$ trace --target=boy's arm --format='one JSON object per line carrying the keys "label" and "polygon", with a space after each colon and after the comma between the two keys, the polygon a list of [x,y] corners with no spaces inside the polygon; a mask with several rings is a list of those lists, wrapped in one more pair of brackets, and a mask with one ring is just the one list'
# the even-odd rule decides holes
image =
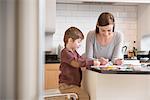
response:
{"label": "boy's arm", "polygon": [[85,67],[86,66],[87,67],[93,65],[94,61],[92,60],[86,60],[88,59],[84,58],[83,57],[78,55],[78,58],[75,59],[74,55],[70,52],[68,51],[63,51],[61,55],[61,61],[62,63],[66,63],[72,66],[73,67],[79,68],[80,67]]}
{"label": "boy's arm", "polygon": [[72,60],[70,64],[71,64],[71,66],[78,68],[80,67],[80,65],[76,60]]}
{"label": "boy's arm", "polygon": [[76,60],[72,60],[70,64],[74,67],[78,68],[81,67],[88,67],[92,65],[93,65],[94,61],[92,60],[88,60],[83,58],[83,59],[80,58]]}

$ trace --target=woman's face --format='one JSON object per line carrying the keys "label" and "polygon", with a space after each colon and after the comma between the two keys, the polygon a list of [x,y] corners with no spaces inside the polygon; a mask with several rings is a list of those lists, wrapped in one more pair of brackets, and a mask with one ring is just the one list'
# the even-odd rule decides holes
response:
{"label": "woman's face", "polygon": [[98,26],[99,28],[99,34],[101,34],[101,35],[106,37],[112,35],[113,31],[112,33],[113,29],[113,24],[109,24],[111,25],[103,26]]}

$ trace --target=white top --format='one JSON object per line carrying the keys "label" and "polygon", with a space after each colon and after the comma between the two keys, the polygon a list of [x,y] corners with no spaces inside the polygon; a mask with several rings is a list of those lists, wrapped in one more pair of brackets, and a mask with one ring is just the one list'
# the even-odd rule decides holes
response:
{"label": "white top", "polygon": [[98,43],[96,39],[96,35],[95,31],[90,31],[87,36],[86,41],[86,57],[89,58],[93,58],[91,59],[95,58],[100,59],[98,58],[102,57],[106,58],[112,61],[113,63],[114,61],[114,59],[117,58],[123,59],[123,54],[122,50],[123,44],[123,34],[116,32],[114,32],[114,35],[111,41],[111,43],[105,46],[103,46],[99,43]]}

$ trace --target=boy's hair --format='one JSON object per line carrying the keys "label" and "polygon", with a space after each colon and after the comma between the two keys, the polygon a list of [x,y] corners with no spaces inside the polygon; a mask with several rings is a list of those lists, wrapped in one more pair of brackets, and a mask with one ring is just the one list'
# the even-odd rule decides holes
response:
{"label": "boy's hair", "polygon": [[74,42],[75,40],[80,38],[81,40],[84,39],[84,35],[83,34],[78,28],[74,27],[71,27],[69,28],[65,31],[64,40],[65,47],[68,42],[68,39],[71,38],[72,38]]}

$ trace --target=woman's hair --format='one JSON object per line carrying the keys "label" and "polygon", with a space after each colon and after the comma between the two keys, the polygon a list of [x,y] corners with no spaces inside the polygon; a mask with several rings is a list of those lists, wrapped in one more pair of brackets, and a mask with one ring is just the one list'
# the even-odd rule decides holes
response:
{"label": "woman's hair", "polygon": [[96,33],[99,33],[99,27],[98,29],[97,25],[100,26],[106,26],[112,24],[114,25],[113,28],[113,32],[114,32],[115,24],[115,20],[113,15],[112,14],[107,12],[102,12],[104,13],[101,13],[97,21],[96,29]]}
{"label": "woman's hair", "polygon": [[83,34],[78,28],[74,27],[71,27],[69,28],[65,31],[64,40],[65,47],[68,42],[68,39],[71,38],[72,38],[74,42],[75,40],[80,38],[81,40],[84,39],[84,35]]}

